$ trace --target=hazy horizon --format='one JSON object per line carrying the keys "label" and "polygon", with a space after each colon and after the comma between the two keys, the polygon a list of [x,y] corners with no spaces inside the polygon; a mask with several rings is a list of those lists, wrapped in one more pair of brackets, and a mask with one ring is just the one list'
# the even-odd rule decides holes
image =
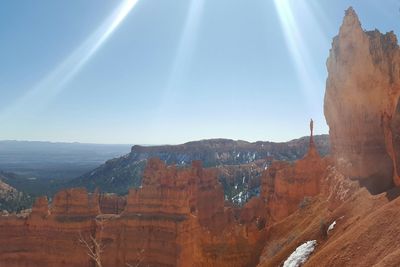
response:
{"label": "hazy horizon", "polygon": [[0,11],[0,32],[3,38],[0,47],[0,92],[0,140],[41,140],[53,142],[73,142],[99,144],[175,144],[218,137],[237,140],[282,142],[309,135],[309,118],[315,121],[315,134],[328,134],[323,112],[323,101],[327,74],[325,64],[333,38],[337,33],[346,9],[352,5],[360,17],[365,29],[400,32],[400,2],[393,0],[378,3],[374,1],[285,0],[244,2],[227,0],[219,1],[194,0],[169,2],[150,0],[100,1],[96,0],[59,2],[44,0],[20,5],[17,0],[4,2]]}
{"label": "hazy horizon", "polygon": [[[288,142],[306,137],[310,136],[309,135],[305,135],[286,140],[281,141],[261,140],[252,141],[240,139],[233,139],[221,137],[211,138],[206,138],[191,140],[189,140],[177,143],[156,143],[152,144],[132,143],[93,143],[73,141],[55,141],[37,140],[15,139],[14,140],[10,139],[0,139],[0,143],[3,142],[33,142],[42,143],[63,144],[70,144],[93,145],[108,145],[123,146],[128,145],[132,146],[136,145],[145,146],[154,146],[173,145],[177,145],[184,144],[190,142],[194,142],[207,140],[211,140],[226,139],[236,141],[244,141],[252,143],[257,142],[264,142],[283,143]],[[317,134],[318,136],[321,135],[329,135],[327,134]],[[315,133],[314,136],[316,136]]]}

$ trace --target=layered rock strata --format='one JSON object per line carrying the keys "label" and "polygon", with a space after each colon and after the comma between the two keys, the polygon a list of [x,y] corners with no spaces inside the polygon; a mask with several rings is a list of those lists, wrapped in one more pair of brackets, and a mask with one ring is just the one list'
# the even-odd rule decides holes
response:
{"label": "layered rock strata", "polygon": [[[258,210],[264,204],[258,200],[252,201],[242,209],[235,209],[225,202],[222,186],[218,182],[216,169],[204,169],[199,161],[194,161],[191,168],[178,168],[174,166],[166,166],[164,162],[157,159],[150,159],[145,169],[142,188],[131,189],[126,199],[111,195],[88,194],[85,189],[72,189],[64,190],[56,194],[50,205],[45,197],[37,199],[28,217],[4,216],[0,218],[0,240],[8,240],[7,245],[0,246],[0,266],[18,267],[23,266],[41,267],[74,266],[83,267],[96,266],[96,259],[104,266],[149,266],[153,267],[182,266],[255,266],[262,248],[265,224],[266,220]],[[101,212],[113,212],[106,214]]]}

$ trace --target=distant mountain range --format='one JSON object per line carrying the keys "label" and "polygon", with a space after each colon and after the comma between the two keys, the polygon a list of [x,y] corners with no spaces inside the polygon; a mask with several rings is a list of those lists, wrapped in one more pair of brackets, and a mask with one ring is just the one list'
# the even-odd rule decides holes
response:
{"label": "distant mountain range", "polygon": [[[270,142],[256,142],[236,141],[228,139],[213,139],[190,142],[179,145],[170,145],[152,146],[106,145],[71,143],[30,142],[24,141],[0,141],[0,180],[23,194],[23,204],[20,208],[27,206],[35,196],[46,194],[50,196],[62,188],[79,187],[85,187],[91,192],[97,188],[101,191],[122,194],[126,194],[130,187],[137,187],[141,185],[142,173],[148,158],[157,157],[169,164],[175,164],[179,167],[187,166],[194,160],[202,160],[204,167],[216,167],[220,181],[224,187],[226,198],[239,205],[247,201],[247,199],[259,193],[260,179],[261,173],[274,160],[294,161],[302,157],[307,151],[309,143],[309,137],[303,137],[287,142],[278,143]],[[321,155],[329,154],[329,140],[328,135],[314,136],[315,143]]]}
{"label": "distant mountain range", "polygon": [[[257,182],[262,172],[272,160],[280,160],[293,161],[302,158],[309,148],[309,136],[287,142],[278,143],[261,141],[252,143],[244,141],[236,141],[228,139],[215,139],[196,141],[178,145],[148,146],[133,145],[130,154],[109,160],[97,168],[79,177],[68,182],[68,187],[84,187],[91,191],[97,188],[104,192],[111,192],[121,194],[126,194],[129,188],[140,186],[143,170],[148,158],[157,157],[169,164],[176,164],[180,166],[188,165],[194,160],[202,160],[204,167],[218,167],[220,180],[225,189],[225,194],[228,199],[235,200],[239,202],[245,201],[247,197],[257,193],[259,183]],[[319,135],[314,137],[315,143],[321,155],[329,154],[329,140],[328,135]]]}
{"label": "distant mountain range", "polygon": [[0,141],[0,170],[11,172],[33,179],[66,179],[76,177],[98,166],[111,158],[117,157],[128,153],[130,149],[130,145],[110,145],[94,144],[72,143],[58,143],[30,141]]}

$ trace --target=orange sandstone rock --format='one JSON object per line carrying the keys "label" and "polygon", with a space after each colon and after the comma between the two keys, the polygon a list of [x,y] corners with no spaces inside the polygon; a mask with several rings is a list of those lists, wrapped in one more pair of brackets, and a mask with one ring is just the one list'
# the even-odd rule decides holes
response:
{"label": "orange sandstone rock", "polygon": [[298,209],[301,202],[307,200],[307,197],[312,197],[320,194],[320,182],[324,176],[328,163],[328,158],[323,159],[319,156],[311,135],[310,143],[310,147],[308,152],[304,158],[293,163],[285,162],[275,162],[263,173],[262,180],[262,188],[261,195],[265,200],[270,217],[274,221],[278,221],[283,219]]}
{"label": "orange sandstone rock", "polygon": [[106,214],[119,214],[125,209],[126,203],[126,197],[124,196],[120,196],[113,194],[101,194],[99,197],[99,204],[101,213]]}
{"label": "orange sandstone rock", "polygon": [[41,219],[45,219],[49,214],[49,210],[47,197],[38,197],[32,207],[32,210],[30,214],[30,217],[36,217]]}
{"label": "orange sandstone rock", "polygon": [[376,30],[366,32],[361,28],[361,24],[353,8],[348,8],[338,36],[334,38],[327,63],[328,75],[324,107],[326,119],[330,129],[331,150],[339,170],[348,177],[358,180],[373,193],[379,193],[392,187],[393,183],[399,184],[399,152],[400,142],[397,137],[400,132],[400,111],[398,101],[400,94],[400,55],[396,36],[391,32],[383,34]]}
{"label": "orange sandstone rock", "polygon": [[53,202],[51,208],[51,216],[62,216],[64,217],[69,216],[73,217],[80,216],[95,216],[100,213],[99,208],[98,199],[95,194],[89,195],[88,194],[85,188],[75,188],[63,190],[57,193],[54,197]]}
{"label": "orange sandstone rock", "polygon": [[[223,190],[218,181],[215,169],[203,169],[200,162],[194,162],[191,168],[180,169],[174,166],[167,166],[159,159],[151,159],[144,172],[143,187],[136,189],[131,189],[126,199],[126,206],[122,212],[115,206],[121,199],[115,196],[100,196],[96,193],[89,194],[83,189],[70,189],[61,191],[56,194],[49,210],[46,198],[38,198],[28,218],[20,218],[16,216],[0,217],[0,240],[8,240],[8,245],[0,245],[0,266],[19,267],[23,266],[42,267],[76,266],[81,267],[91,267],[96,265],[88,255],[89,249],[95,249],[97,244],[102,250],[98,252],[103,266],[150,266],[154,267],[179,266],[215,266],[228,267],[255,266],[263,245],[265,221],[262,210],[263,202],[259,199],[252,200],[239,213],[241,218],[235,218],[233,208],[225,205]],[[108,213],[115,210],[114,214]]]}

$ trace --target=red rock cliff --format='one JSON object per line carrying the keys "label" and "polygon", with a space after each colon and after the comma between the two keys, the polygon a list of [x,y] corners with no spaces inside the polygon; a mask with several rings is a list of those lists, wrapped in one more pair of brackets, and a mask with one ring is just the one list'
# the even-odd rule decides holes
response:
{"label": "red rock cliff", "polygon": [[360,21],[353,9],[348,8],[338,36],[334,38],[327,63],[328,75],[324,106],[326,119],[330,129],[331,150],[339,168],[346,176],[358,180],[372,192],[376,193],[381,192],[391,187],[393,183],[399,184],[399,154],[400,142],[397,137],[400,132],[400,108],[398,103],[400,92],[400,57],[396,36],[391,32],[382,35],[378,30],[366,32],[362,29]]}
{"label": "red rock cliff", "polygon": [[[255,266],[262,248],[264,223],[263,214],[258,211],[263,203],[256,200],[249,202],[236,218],[232,207],[225,205],[223,190],[217,179],[216,169],[203,169],[200,162],[194,162],[191,168],[178,168],[174,166],[167,166],[159,159],[150,159],[144,172],[143,187],[136,189],[131,189],[125,201],[118,196],[100,196],[96,193],[90,195],[83,189],[70,189],[59,192],[54,198],[50,208],[46,198],[38,198],[29,216],[25,217],[9,216],[0,218],[0,240],[8,240],[7,245],[0,245],[0,266],[19,267],[23,266],[42,267],[74,266],[83,267],[95,266],[95,261],[87,255],[92,249],[104,266],[121,266],[133,265],[158,267],[175,266]],[[124,210],[120,213],[120,205],[125,206]],[[111,211],[115,214],[103,214]]]}

